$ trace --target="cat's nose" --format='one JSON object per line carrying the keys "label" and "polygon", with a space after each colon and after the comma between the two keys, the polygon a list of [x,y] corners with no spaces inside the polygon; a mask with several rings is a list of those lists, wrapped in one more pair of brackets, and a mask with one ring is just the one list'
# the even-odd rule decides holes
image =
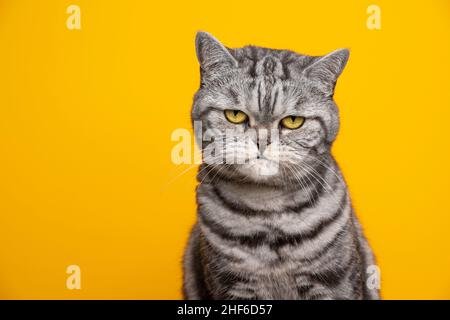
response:
{"label": "cat's nose", "polygon": [[258,142],[257,140],[256,144],[258,151],[257,157],[255,158],[260,159],[261,157],[261,156],[263,153],[260,148],[259,140]]}
{"label": "cat's nose", "polygon": [[258,129],[256,140],[256,145],[258,149],[260,154],[262,154],[265,152],[264,151],[271,142],[270,141],[271,138],[268,130],[266,129],[260,129],[259,131]]}

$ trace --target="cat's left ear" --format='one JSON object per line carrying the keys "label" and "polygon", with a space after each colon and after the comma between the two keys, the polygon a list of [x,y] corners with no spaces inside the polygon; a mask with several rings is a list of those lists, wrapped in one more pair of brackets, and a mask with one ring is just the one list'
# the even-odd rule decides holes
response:
{"label": "cat's left ear", "polygon": [[302,73],[310,80],[319,83],[329,94],[333,94],[334,87],[338,78],[342,72],[348,60],[349,56],[349,49],[340,49],[318,59],[304,69]]}
{"label": "cat's left ear", "polygon": [[219,73],[220,71],[228,68],[232,68],[237,67],[238,63],[225,46],[221,44],[218,40],[208,33],[199,31],[196,36],[196,49],[197,57],[201,67],[202,72],[212,73],[213,72]]}

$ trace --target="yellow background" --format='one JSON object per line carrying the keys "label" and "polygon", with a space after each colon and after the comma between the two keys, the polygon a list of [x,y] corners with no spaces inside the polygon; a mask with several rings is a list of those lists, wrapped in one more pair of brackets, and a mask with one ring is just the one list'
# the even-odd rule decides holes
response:
{"label": "yellow background", "polygon": [[[26,1],[0,0],[0,298],[78,298],[172,299],[181,298],[181,257],[189,229],[195,218],[194,187],[195,168],[179,176],[188,167],[171,164],[170,152],[175,143],[169,138],[175,128],[190,128],[189,114],[193,95],[199,84],[198,66],[193,48],[196,30],[209,31],[227,45],[233,47],[254,44],[276,48],[287,48],[308,54],[324,54],[341,47],[351,48],[350,60],[337,86],[336,99],[341,110],[342,128],[333,151],[348,181],[356,209],[378,258],[382,273],[382,293],[385,299],[450,298],[450,87],[450,3],[446,1],[267,1],[110,1],[104,0]],[[72,264],[80,265],[82,274],[82,290],[66,290],[66,267]],[[374,3],[381,7],[382,30],[367,30],[367,6]],[[72,3],[81,7],[81,30],[66,29],[66,9]]]}

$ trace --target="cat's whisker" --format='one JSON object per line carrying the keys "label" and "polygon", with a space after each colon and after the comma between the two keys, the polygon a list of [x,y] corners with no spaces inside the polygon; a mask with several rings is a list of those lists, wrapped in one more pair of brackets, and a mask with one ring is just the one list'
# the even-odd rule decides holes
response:
{"label": "cat's whisker", "polygon": [[[172,184],[177,180],[194,168],[198,167],[202,164],[200,163],[195,163],[190,165],[185,169],[173,178],[163,186],[161,190],[164,191]],[[211,165],[206,162],[210,159],[213,159],[211,158],[204,158],[202,163],[207,166],[209,166]],[[198,172],[200,173],[203,169]]]}
{"label": "cat's whisker", "polygon": [[306,190],[309,195],[309,196],[311,199],[311,205],[315,205],[314,198],[314,191],[318,196],[318,191],[316,190],[311,190],[306,182],[307,179],[309,183],[309,185],[312,185],[312,180],[311,182],[310,176],[308,172],[302,168],[293,166],[292,168],[294,172],[301,177],[304,177],[304,181],[303,179],[305,185],[304,189]]}
{"label": "cat's whisker", "polygon": [[165,184],[161,189],[161,191],[164,191],[172,184],[182,176],[191,170],[196,167],[198,167],[198,164],[193,164],[191,165],[180,173]]}
{"label": "cat's whisker", "polygon": [[319,156],[315,156],[310,154],[306,154],[305,156],[312,160],[316,161],[326,169],[333,173],[338,180],[342,182],[344,182],[341,176],[332,168],[326,163],[320,160]]}
{"label": "cat's whisker", "polygon": [[212,184],[214,181],[214,180],[220,172],[224,170],[224,168],[228,165],[222,165],[222,167],[221,165],[215,174],[211,179],[210,183]]}
{"label": "cat's whisker", "polygon": [[296,172],[295,168],[288,166],[285,167],[292,173],[292,174],[295,179],[300,185],[301,190],[306,194],[308,201],[308,202],[310,205],[314,205],[312,193],[310,191],[307,187],[306,182],[304,185],[304,182],[302,178],[302,175],[299,175],[298,172]]}
{"label": "cat's whisker", "polygon": [[[320,164],[325,168],[330,171],[342,182],[345,182],[341,179],[343,178],[332,168],[326,163],[321,160],[320,161],[319,155],[315,156],[316,155],[311,155],[309,152],[304,154],[303,153],[299,153],[297,150],[294,150],[294,153],[303,158],[306,157],[312,160],[316,161]],[[293,143],[302,147],[299,143],[291,138],[287,137],[288,140]]]}
{"label": "cat's whisker", "polygon": [[[294,154],[295,154],[302,158],[307,158],[316,162],[326,169],[332,172],[335,177],[341,182],[345,184],[345,183],[342,178],[337,172],[326,163],[321,160],[320,160],[319,156],[315,156],[310,154],[309,152],[307,153],[301,153],[296,150],[294,150]],[[298,144],[295,140],[289,139],[291,141]],[[305,164],[304,162],[301,164]]]}
{"label": "cat's whisker", "polygon": [[[297,168],[301,170],[300,171],[299,173],[303,170],[305,173],[304,177],[308,180],[309,184],[313,184],[313,181],[309,178],[315,179],[314,177],[310,175],[310,173],[306,170],[304,169],[306,168],[299,167]],[[318,194],[318,192],[316,189],[316,194]],[[295,169],[295,166],[294,167]],[[311,192],[312,194],[312,191]]]}
{"label": "cat's whisker", "polygon": [[[321,180],[317,180],[325,190],[330,189],[328,190],[333,190],[333,189],[329,184],[321,175],[315,168],[304,162],[300,165],[305,168],[304,169],[308,171],[308,169],[311,170],[312,174],[316,176],[316,177]],[[321,182],[322,180],[323,182],[323,183]]]}
{"label": "cat's whisker", "polygon": [[[315,169],[306,164],[302,164],[306,167],[302,168],[307,171],[309,170],[313,170],[314,171],[310,172],[311,176],[320,184],[325,192],[330,195],[334,202],[342,209],[343,209],[343,205],[342,205],[340,200],[338,199],[333,191],[334,190],[320,175]],[[325,188],[327,187],[319,180],[321,180],[326,184],[329,189]]]}
{"label": "cat's whisker", "polygon": [[209,175],[215,168],[217,166],[213,165],[207,165],[207,166],[199,171],[199,173],[206,169],[209,169],[205,174],[201,181],[200,180],[199,185],[203,184],[203,183],[205,180]]}

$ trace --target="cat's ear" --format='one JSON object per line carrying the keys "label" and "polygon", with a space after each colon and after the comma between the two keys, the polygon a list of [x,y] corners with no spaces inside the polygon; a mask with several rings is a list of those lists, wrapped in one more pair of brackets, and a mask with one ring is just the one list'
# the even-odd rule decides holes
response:
{"label": "cat's ear", "polygon": [[302,73],[306,76],[309,80],[317,82],[328,92],[326,93],[332,94],[336,82],[338,78],[342,72],[348,60],[349,56],[349,49],[340,49],[318,59],[304,69]]}
{"label": "cat's ear", "polygon": [[231,54],[227,48],[211,35],[208,33],[199,31],[196,36],[196,49],[197,57],[201,67],[202,72],[210,72],[214,71],[219,72],[224,69],[237,67],[238,64],[236,60]]}

